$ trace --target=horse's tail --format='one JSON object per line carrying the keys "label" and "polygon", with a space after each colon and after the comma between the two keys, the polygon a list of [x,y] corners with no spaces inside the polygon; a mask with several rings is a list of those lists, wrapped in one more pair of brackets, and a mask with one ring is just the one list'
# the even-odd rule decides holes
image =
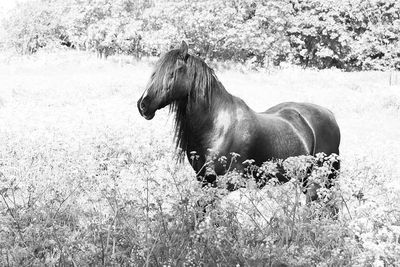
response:
{"label": "horse's tail", "polygon": [[[334,186],[336,179],[340,170],[340,159],[336,158],[334,162],[332,162],[332,163],[329,175],[328,175],[326,183],[323,185],[328,189],[329,189],[333,186]],[[314,184],[309,182],[306,178],[304,182],[303,180],[303,185],[306,189],[304,191],[307,195],[308,200],[309,200],[313,201],[318,199],[317,192],[316,190],[322,186],[320,185]],[[316,163],[309,167],[307,171],[308,175],[310,175],[314,167],[321,167],[323,166],[325,162],[329,161],[331,160],[324,157],[317,160]]]}
{"label": "horse's tail", "polygon": [[337,158],[335,162],[332,163],[331,173],[328,176],[328,180],[327,187],[328,189],[332,187],[334,184],[338,174],[340,170],[340,159]]}

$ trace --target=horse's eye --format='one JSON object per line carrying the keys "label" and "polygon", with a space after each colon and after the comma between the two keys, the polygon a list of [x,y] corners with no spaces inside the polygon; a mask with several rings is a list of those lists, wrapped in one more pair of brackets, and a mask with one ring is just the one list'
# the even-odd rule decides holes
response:
{"label": "horse's eye", "polygon": [[174,78],[174,72],[172,72],[169,74],[169,78],[172,79]]}

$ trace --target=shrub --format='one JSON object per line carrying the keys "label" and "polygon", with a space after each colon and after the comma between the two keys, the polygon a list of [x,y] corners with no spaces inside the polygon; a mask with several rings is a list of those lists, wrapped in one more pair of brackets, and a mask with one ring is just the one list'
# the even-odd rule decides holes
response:
{"label": "shrub", "polygon": [[285,61],[307,67],[327,68],[334,67],[347,70],[392,70],[400,68],[399,62],[400,4],[395,0],[384,1],[376,0],[327,1],[317,0],[269,0],[213,1],[209,0],[187,1],[161,0],[155,1],[111,0],[83,1],[51,1],[47,0],[20,4],[4,24],[8,46],[16,48],[19,53],[33,53],[42,47],[54,43],[74,48],[94,50],[100,55],[123,53],[136,56],[149,55],[156,56],[179,44],[182,39],[186,39],[190,44],[194,52],[205,58],[212,60],[232,60],[240,62],[247,62],[255,67],[269,67]]}
{"label": "shrub", "polygon": [[[244,183],[245,187],[229,194],[224,188],[202,188],[191,173],[170,161],[164,161],[167,151],[134,153],[109,139],[107,142],[94,144],[88,154],[78,154],[69,152],[61,147],[49,147],[28,151],[18,144],[3,151],[0,188],[2,213],[0,246],[1,252],[0,262],[2,266],[23,265],[106,265],[141,266],[146,264],[174,266],[179,265],[259,265],[284,263],[291,266],[373,264],[381,262],[394,265],[399,263],[399,215],[394,203],[388,204],[394,192],[385,191],[379,184],[383,183],[374,167],[357,169],[362,174],[368,175],[370,188],[364,188],[363,195],[354,195],[359,186],[352,178],[352,173],[341,174],[338,185],[330,190],[320,189],[321,201],[306,205],[301,181],[312,166],[311,176],[315,182],[324,182],[331,167],[329,157],[321,167],[316,164],[321,158],[299,157],[280,162],[292,178],[286,185],[279,185],[271,178],[261,191],[251,179]],[[332,219],[327,201],[335,201],[343,206],[338,219]],[[370,189],[390,196],[374,202]],[[262,168],[264,173],[274,171],[277,163],[266,163]],[[229,173],[219,179],[238,180],[237,174]],[[207,212],[203,218],[201,202],[208,203]]]}

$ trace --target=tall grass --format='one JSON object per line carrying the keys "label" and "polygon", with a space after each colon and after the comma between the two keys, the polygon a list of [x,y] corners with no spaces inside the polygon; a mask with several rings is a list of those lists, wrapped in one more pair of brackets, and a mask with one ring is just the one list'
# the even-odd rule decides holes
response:
{"label": "tall grass", "polygon": [[[324,215],[324,204],[318,203],[308,206],[296,180],[281,186],[270,184],[260,191],[250,185],[232,193],[217,189],[201,189],[188,163],[177,164],[174,158],[171,121],[166,110],[158,111],[153,121],[145,121],[137,112],[136,103],[150,75],[152,61],[137,62],[128,58],[116,58],[105,61],[84,53],[59,52],[25,57],[0,56],[0,69],[0,266],[30,265],[152,266],[203,265],[217,266],[277,266],[282,263],[291,266],[395,266],[400,264],[400,170],[400,116],[399,112],[400,84],[389,83],[390,73],[378,72],[344,73],[336,70],[316,71],[293,68],[256,72],[235,66],[220,66],[217,76],[230,92],[243,98],[254,110],[261,111],[281,101],[309,101],[328,107],[336,114],[342,133],[341,155],[342,171],[334,191],[340,210],[337,221]],[[217,199],[208,209],[206,218],[199,220],[197,202]],[[300,157],[289,166],[301,168]]]}

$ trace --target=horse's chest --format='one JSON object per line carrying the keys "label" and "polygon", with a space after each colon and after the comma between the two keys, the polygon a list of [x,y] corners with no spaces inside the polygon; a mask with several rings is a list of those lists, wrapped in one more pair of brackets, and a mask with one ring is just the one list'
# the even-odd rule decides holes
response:
{"label": "horse's chest", "polygon": [[213,121],[213,126],[211,131],[208,137],[208,148],[216,152],[224,152],[229,142],[230,138],[229,131],[231,130],[233,122],[232,115],[226,110],[217,113],[217,115]]}
{"label": "horse's chest", "polygon": [[242,110],[239,109],[235,111],[220,111],[216,117],[214,121],[213,129],[210,133],[209,138],[209,148],[216,152],[224,154],[231,153],[229,152],[243,153],[250,142],[252,134],[252,130],[250,125],[250,121],[246,119]]}

